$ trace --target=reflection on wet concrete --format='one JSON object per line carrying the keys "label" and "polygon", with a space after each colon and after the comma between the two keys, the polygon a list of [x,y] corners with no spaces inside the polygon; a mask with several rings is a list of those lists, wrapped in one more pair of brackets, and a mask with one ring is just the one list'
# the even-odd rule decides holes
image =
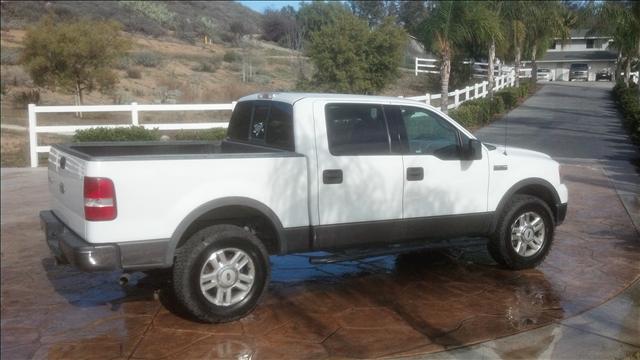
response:
{"label": "reflection on wet concrete", "polygon": [[[217,325],[196,322],[184,315],[167,290],[166,276],[135,273],[127,287],[118,286],[118,273],[83,274],[68,267],[56,267],[49,256],[37,223],[37,210],[46,207],[46,174],[32,187],[27,181],[14,193],[3,193],[2,222],[2,358],[234,358],[249,359],[353,357],[358,358],[412,356],[473,344],[536,328],[577,315],[602,303],[622,291],[640,275],[640,243],[627,215],[600,170],[575,166],[563,168],[570,178],[571,205],[566,223],[558,229],[555,243],[546,261],[537,269],[517,272],[500,269],[492,261],[482,246],[376,258],[345,263],[313,266],[308,263],[308,254],[272,257],[272,282],[268,292],[254,312],[240,321]],[[527,354],[542,354],[555,341],[553,333],[541,334]],[[27,204],[33,212],[16,215],[6,208],[6,201]],[[494,350],[508,358],[509,348]]]}

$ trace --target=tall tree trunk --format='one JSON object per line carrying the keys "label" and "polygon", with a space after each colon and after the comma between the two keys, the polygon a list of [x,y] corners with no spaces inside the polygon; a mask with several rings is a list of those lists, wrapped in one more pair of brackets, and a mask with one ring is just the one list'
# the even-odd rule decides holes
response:
{"label": "tall tree trunk", "polygon": [[624,79],[624,80],[628,87],[629,86],[631,85],[630,77],[631,67],[631,59],[628,55],[625,60],[626,62],[625,74]]}
{"label": "tall tree trunk", "polygon": [[537,45],[534,44],[532,48],[532,75],[531,75],[533,83],[537,82],[537,64],[536,59]]}
{"label": "tall tree trunk", "polygon": [[519,46],[516,46],[515,51],[515,63],[514,67],[515,75],[515,87],[519,87],[520,84],[519,79],[519,73],[521,65],[520,66],[521,56],[521,50]]}
{"label": "tall tree trunk", "polygon": [[488,84],[489,88],[488,93],[489,98],[491,99],[493,98],[494,80],[494,69],[495,47],[495,41],[493,38],[489,49],[489,51],[487,72],[488,80]]}
{"label": "tall tree trunk", "polygon": [[443,51],[442,58],[441,71],[440,69],[441,77],[441,111],[446,112],[448,109],[448,94],[450,71],[451,61],[449,50]]}

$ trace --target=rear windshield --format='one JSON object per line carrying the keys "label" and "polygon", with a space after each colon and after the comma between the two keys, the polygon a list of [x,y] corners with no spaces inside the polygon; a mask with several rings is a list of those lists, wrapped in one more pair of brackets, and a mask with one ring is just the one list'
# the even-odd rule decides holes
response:
{"label": "rear windshield", "polygon": [[587,64],[572,64],[571,67],[571,69],[578,70],[586,70],[588,68]]}
{"label": "rear windshield", "polygon": [[539,69],[538,72],[544,73],[548,73],[551,71],[548,69]]}
{"label": "rear windshield", "polygon": [[238,103],[234,109],[230,122],[228,130],[228,138],[233,140],[269,146],[281,149],[293,151],[295,148],[293,134],[292,105],[285,103],[274,101],[247,101]]}

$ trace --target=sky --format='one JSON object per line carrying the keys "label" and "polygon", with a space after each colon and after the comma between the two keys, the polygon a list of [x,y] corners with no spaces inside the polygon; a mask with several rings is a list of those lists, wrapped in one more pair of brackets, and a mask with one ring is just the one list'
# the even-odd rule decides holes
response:
{"label": "sky", "polygon": [[250,1],[245,0],[243,1],[237,1],[247,7],[255,11],[262,13],[267,9],[272,8],[270,9],[278,10],[285,6],[291,6],[297,10],[299,6],[300,0],[290,1],[262,1],[256,0]]}

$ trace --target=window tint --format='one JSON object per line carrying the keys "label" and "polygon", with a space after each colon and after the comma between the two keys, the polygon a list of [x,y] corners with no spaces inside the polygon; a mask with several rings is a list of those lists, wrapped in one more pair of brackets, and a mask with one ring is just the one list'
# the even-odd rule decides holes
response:
{"label": "window tint", "polygon": [[328,104],[325,109],[329,146],[330,152],[334,155],[374,155],[389,154],[389,139],[387,127],[382,109],[382,106],[373,104]]}
{"label": "window tint", "polygon": [[272,102],[271,110],[267,128],[266,139],[266,144],[276,147],[289,150],[294,150],[294,143],[291,106],[289,105],[276,102]]}
{"label": "window tint", "polygon": [[266,145],[293,151],[295,147],[294,143],[292,113],[292,105],[274,101],[245,101],[237,104],[232,115],[228,130],[228,138],[232,140],[242,141],[246,141],[262,145]]}
{"label": "window tint", "polygon": [[400,107],[400,111],[403,125],[406,132],[406,140],[408,147],[407,154],[434,155],[443,159],[448,159],[459,158],[459,143],[457,130],[445,120],[435,114],[424,109],[411,107]]}
{"label": "window tint", "polygon": [[228,138],[236,140],[248,140],[250,124],[251,120],[253,105],[251,102],[241,102],[236,105],[233,111],[227,132]]}
{"label": "window tint", "polygon": [[586,47],[587,49],[591,49],[595,47],[594,44],[595,46],[595,40],[593,39],[587,39],[586,42]]}

